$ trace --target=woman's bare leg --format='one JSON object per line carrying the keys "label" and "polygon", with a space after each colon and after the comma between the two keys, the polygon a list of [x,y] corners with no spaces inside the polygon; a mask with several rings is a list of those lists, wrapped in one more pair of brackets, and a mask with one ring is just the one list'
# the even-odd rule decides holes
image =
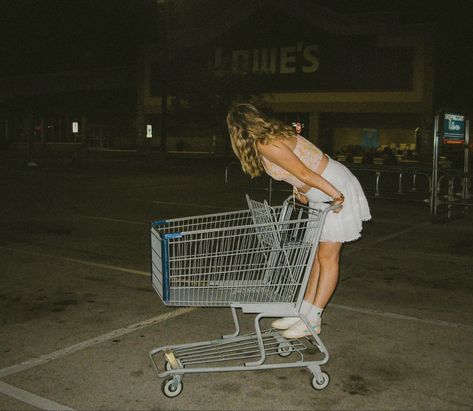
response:
{"label": "woman's bare leg", "polygon": [[307,288],[303,299],[313,305],[315,299],[319,277],[320,269],[320,264],[318,258],[318,252],[315,256],[312,266],[310,276],[308,282]]}
{"label": "woman's bare leg", "polygon": [[[332,296],[338,283],[339,273],[339,257],[342,244],[331,242],[320,242],[316,260],[313,264],[302,308],[304,308],[306,317],[316,333],[320,333],[321,327],[321,317],[323,310]],[[300,338],[304,336],[310,335],[312,331],[307,329],[307,325],[301,319],[291,325],[282,335],[287,338]],[[309,312],[305,307],[309,306]]]}
{"label": "woman's bare leg", "polygon": [[[326,242],[321,242],[312,266],[307,288],[301,310],[306,315],[308,320],[314,324],[318,324],[318,334],[320,331],[320,317],[323,310],[332,296],[338,283],[339,273],[339,260],[342,243]],[[285,317],[272,323],[274,328],[278,329],[287,330],[282,334],[288,338],[300,338],[301,336],[308,335],[305,324],[296,317]]]}
{"label": "woman's bare leg", "polygon": [[[316,293],[319,274],[320,264],[319,265],[317,254],[316,254],[313,262],[304,299],[301,310],[304,314],[308,314],[312,306]],[[284,330],[292,326],[295,322],[299,321],[299,317],[284,317],[274,321],[273,320],[272,327],[277,329]]]}
{"label": "woman's bare leg", "polygon": [[321,242],[319,245],[319,249],[317,254],[320,267],[320,272],[318,279],[316,294],[312,304],[320,308],[325,308],[337,287],[339,275],[339,260],[342,243],[334,242]]}

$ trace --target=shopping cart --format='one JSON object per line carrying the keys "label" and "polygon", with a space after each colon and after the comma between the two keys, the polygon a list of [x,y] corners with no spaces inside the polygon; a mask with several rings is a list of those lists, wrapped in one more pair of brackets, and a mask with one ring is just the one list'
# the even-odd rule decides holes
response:
{"label": "shopping cart", "polygon": [[[151,229],[152,267],[152,285],[165,304],[173,306],[230,307],[236,332],[216,340],[160,347],[152,350],[150,356],[158,377],[163,378],[162,391],[168,397],[175,397],[181,393],[183,386],[182,379],[185,374],[227,371],[260,370],[267,369],[305,367],[312,373],[311,382],[313,388],[320,390],[328,385],[330,376],[319,367],[328,361],[328,351],[315,331],[306,340],[286,339],[276,329],[261,330],[260,321],[266,317],[298,316],[309,326],[307,318],[299,313],[325,217],[334,208],[328,205],[323,209],[315,209],[291,203],[288,198],[281,206],[274,207],[252,200],[247,195],[248,209],[232,212],[213,214],[153,222]],[[256,314],[254,322],[256,332],[241,336],[237,308],[244,313]],[[321,358],[308,360],[304,354],[315,352]],[[295,359],[289,362],[285,357]]]}

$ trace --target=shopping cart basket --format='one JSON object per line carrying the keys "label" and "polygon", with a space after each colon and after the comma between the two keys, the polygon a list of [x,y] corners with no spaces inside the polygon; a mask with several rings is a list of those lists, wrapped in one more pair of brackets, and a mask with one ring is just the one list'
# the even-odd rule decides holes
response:
{"label": "shopping cart basket", "polygon": [[[152,267],[152,285],[165,304],[173,306],[231,307],[236,332],[216,340],[160,347],[151,351],[150,356],[158,377],[163,378],[162,391],[167,397],[176,397],[183,390],[182,378],[184,374],[229,371],[257,370],[280,368],[307,367],[312,374],[312,386],[316,389],[323,389],[329,384],[329,376],[319,368],[328,361],[329,355],[319,336],[315,332],[306,340],[316,347],[322,358],[315,360],[307,360],[303,353],[308,347],[302,340],[286,340],[276,329],[261,331],[260,320],[265,317],[299,316],[309,327],[307,319],[299,313],[326,214],[334,208],[329,206],[322,210],[293,204],[288,199],[281,206],[271,207],[265,202],[253,201],[247,195],[248,209],[232,212],[205,215],[153,222],[151,229]],[[238,307],[244,313],[255,314],[255,333],[241,336],[237,311]],[[163,354],[164,370],[157,366],[157,354]],[[275,359],[279,357],[290,357],[293,353],[297,360],[290,362]]]}

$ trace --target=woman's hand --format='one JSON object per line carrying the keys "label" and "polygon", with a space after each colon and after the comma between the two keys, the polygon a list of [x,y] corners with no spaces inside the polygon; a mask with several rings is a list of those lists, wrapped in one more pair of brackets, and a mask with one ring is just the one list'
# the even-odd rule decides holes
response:
{"label": "woman's hand", "polygon": [[332,206],[340,206],[334,210],[332,210],[336,213],[338,213],[342,210],[344,201],[345,199],[343,193],[339,193],[337,197],[333,198],[332,202],[331,203]]}
{"label": "woman's hand", "polygon": [[300,193],[296,187],[293,187],[293,195],[300,203],[304,204],[308,204],[308,199],[304,194]]}

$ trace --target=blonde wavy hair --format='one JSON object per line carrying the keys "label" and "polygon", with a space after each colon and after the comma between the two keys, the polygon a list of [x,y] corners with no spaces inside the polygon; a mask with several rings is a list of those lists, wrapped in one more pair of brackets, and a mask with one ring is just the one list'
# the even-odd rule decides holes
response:
{"label": "blonde wavy hair", "polygon": [[248,103],[236,103],[230,109],[227,115],[226,120],[231,141],[233,151],[240,161],[244,172],[248,174],[253,178],[262,174],[264,169],[261,157],[257,149],[257,143],[266,144],[271,141],[287,138],[296,135],[291,127],[287,126],[278,120],[270,119],[253,105]]}

